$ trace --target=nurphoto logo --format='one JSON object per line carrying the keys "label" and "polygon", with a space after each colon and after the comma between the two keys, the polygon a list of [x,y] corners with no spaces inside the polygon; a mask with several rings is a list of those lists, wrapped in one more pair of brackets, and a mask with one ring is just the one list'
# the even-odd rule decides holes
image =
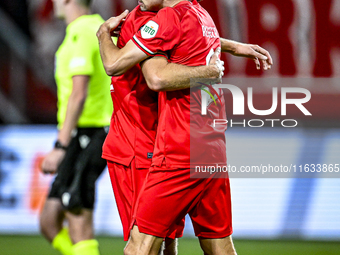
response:
{"label": "nurphoto logo", "polygon": [[[220,100],[219,93],[216,92],[222,89],[227,89],[231,92],[233,100],[233,115],[245,115],[245,97],[243,91],[235,85],[227,84],[219,84],[211,85],[203,84],[207,87],[201,87],[201,114],[206,116],[208,107],[213,101],[216,105]],[[311,92],[305,88],[291,87],[281,87],[281,116],[287,116],[287,105],[295,105],[305,116],[312,116],[312,115],[303,104],[309,102],[311,98]],[[221,119],[213,119],[214,127],[217,125],[225,125],[229,123],[231,127],[237,125],[246,127],[248,123],[248,127],[263,127],[266,122],[270,123],[273,128],[278,121],[282,127],[296,127],[298,124],[297,120],[293,119],[264,119],[266,120],[258,119],[244,120],[241,122],[233,122],[233,120]],[[258,116],[267,116],[275,112],[278,107],[278,88],[274,87],[272,89],[272,106],[266,110],[259,110],[254,108],[253,101],[253,89],[250,87],[247,88],[247,105],[250,112]],[[292,99],[287,96],[290,93],[301,94],[305,97]]]}

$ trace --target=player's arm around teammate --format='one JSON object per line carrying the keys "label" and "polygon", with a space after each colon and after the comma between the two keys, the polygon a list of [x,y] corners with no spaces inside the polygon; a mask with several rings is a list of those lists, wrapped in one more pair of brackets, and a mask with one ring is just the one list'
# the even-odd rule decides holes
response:
{"label": "player's arm around teammate", "polygon": [[[124,11],[121,15],[108,19],[100,28],[97,33],[102,61],[107,74],[110,76],[118,76],[124,73],[133,66],[150,57],[137,47],[131,40],[120,50],[112,41],[111,37],[112,33],[127,15],[129,11]],[[152,62],[151,66],[146,64],[142,71],[156,67],[161,63],[161,68],[157,68],[157,74],[154,78],[151,84],[157,91],[157,87],[165,84],[169,86],[169,90],[176,90],[190,87],[190,78],[207,78],[218,79],[223,76],[224,68],[224,63],[218,57],[207,66],[200,66],[192,67],[178,64],[168,63],[164,57],[158,57],[156,56],[145,62]],[[216,55],[220,55],[220,48]],[[158,73],[161,69],[163,73]]]}
{"label": "player's arm around teammate", "polygon": [[[223,77],[224,63],[219,58],[220,51],[215,52],[208,66],[191,67],[170,63],[163,57],[154,57],[143,64],[143,73],[147,79],[148,85],[152,90],[159,91],[169,91],[181,89],[185,89],[190,87],[190,78],[208,78],[217,79]],[[98,30],[97,35],[99,42],[101,55],[104,67],[108,75],[112,76],[116,76],[120,75],[136,64],[148,58],[148,55],[143,52],[130,40],[125,47],[120,49],[113,44],[111,38],[112,33],[127,15],[129,11],[124,11],[121,15],[108,19]],[[266,70],[271,68],[273,62],[269,52],[257,45],[241,43],[226,39],[220,37],[221,43],[221,48],[222,52],[227,52],[236,56],[254,59],[257,69],[261,69],[261,62],[264,69]]]}
{"label": "player's arm around teammate", "polygon": [[[217,48],[211,57],[208,66],[186,66],[168,62],[166,58],[162,57],[154,57],[149,60],[143,61],[142,68],[143,74],[147,82],[149,88],[155,91],[171,91],[190,88],[192,87],[201,85],[202,84],[190,82],[192,78],[208,78],[215,79],[216,83],[220,83],[223,75],[224,67],[224,62],[220,60],[219,56],[221,52],[221,48]],[[219,76],[215,75],[219,72]]]}
{"label": "player's arm around teammate", "polygon": [[272,69],[271,68],[272,64],[273,66],[273,61],[271,56],[269,52],[263,48],[257,45],[251,44],[242,43],[231,40],[220,38],[221,44],[222,52],[227,52],[235,56],[242,57],[246,57],[254,60],[254,61],[258,70],[261,68],[261,63],[262,61],[262,66],[264,70]]}
{"label": "player's arm around teammate", "polygon": [[[202,66],[198,68],[196,67],[183,66],[168,62],[164,57],[154,57],[143,62],[142,67],[143,74],[146,79],[149,88],[155,91],[170,91],[189,88],[196,85],[193,83],[190,84],[190,79],[194,77],[197,78],[203,78],[210,77],[214,79],[216,78],[210,75],[213,69],[204,69]],[[246,57],[254,60],[257,69],[259,70],[262,66],[264,70],[270,69],[273,64],[272,58],[269,52],[258,45],[248,44],[238,42],[222,38],[220,38],[221,44],[222,52],[226,52],[239,57]],[[223,75],[224,67],[223,68],[224,62],[219,59],[221,51],[219,47],[210,58],[209,66],[214,67],[220,70],[220,79]]]}

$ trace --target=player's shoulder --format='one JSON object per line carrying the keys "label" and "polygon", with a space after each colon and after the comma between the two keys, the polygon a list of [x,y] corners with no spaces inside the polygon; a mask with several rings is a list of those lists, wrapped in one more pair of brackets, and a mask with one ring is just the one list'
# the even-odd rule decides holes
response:
{"label": "player's shoulder", "polygon": [[195,8],[194,4],[190,1],[182,1],[173,7],[167,7],[163,9],[167,9],[167,11],[172,12],[176,14],[180,20],[185,16],[189,14],[192,9]]}

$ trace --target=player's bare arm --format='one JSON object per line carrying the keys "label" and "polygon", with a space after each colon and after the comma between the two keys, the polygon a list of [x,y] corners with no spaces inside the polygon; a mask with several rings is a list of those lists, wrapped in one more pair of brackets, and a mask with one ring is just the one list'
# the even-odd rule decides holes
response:
{"label": "player's bare arm", "polygon": [[193,79],[205,78],[216,79],[216,83],[220,82],[223,75],[224,69],[224,62],[219,59],[221,49],[217,48],[212,56],[210,60],[209,65],[205,66],[200,66],[194,67],[181,65],[170,63],[163,57],[154,57],[148,60],[143,63],[142,68],[143,74],[147,82],[149,88],[155,91],[172,91],[176,90],[185,89],[196,86],[201,84],[196,84],[189,82]]}
{"label": "player's bare arm", "polygon": [[100,53],[102,60],[106,73],[110,76],[118,76],[124,73],[132,67],[148,57],[149,56],[142,51],[131,41],[128,42],[124,48],[120,49],[113,43],[111,37],[112,33],[119,25],[127,15],[128,11],[126,9],[123,13],[116,17],[112,17],[102,24],[97,33],[97,37],[99,42]]}
{"label": "player's bare arm", "polygon": [[220,38],[221,44],[222,52],[226,52],[230,53],[235,56],[244,57],[246,57],[254,60],[256,67],[258,70],[262,67],[260,62],[262,62],[263,69],[266,70],[270,69],[273,64],[273,61],[271,56],[269,52],[261,47],[257,45],[249,44],[242,43],[231,40]]}
{"label": "player's bare arm", "polygon": [[[169,63],[163,58],[158,57],[153,61],[149,61],[144,70],[148,70],[149,77],[153,77],[152,81],[149,78],[149,83],[155,90],[159,90],[163,89],[172,90],[187,88],[190,86],[190,78],[218,78],[223,76],[224,67],[223,66],[223,62],[216,58],[211,65],[198,67],[190,67]],[[121,49],[116,46],[111,39],[112,31],[114,31],[124,19],[128,13],[128,11],[124,11],[120,16],[109,18],[99,29],[97,33],[102,61],[107,74],[110,76],[117,76],[121,75],[135,65],[150,57],[137,47],[131,40]]]}
{"label": "player's bare arm", "polygon": [[[58,134],[57,140],[62,147],[67,147],[71,139],[71,135],[72,131],[76,126],[83,109],[87,94],[87,89],[89,78],[89,76],[77,75],[79,76],[73,76],[72,80],[73,82],[73,88],[71,94],[69,98],[68,103],[65,120],[63,125]],[[42,171],[45,173],[53,174],[57,172],[58,167],[65,155],[65,149],[59,148],[54,148],[44,159],[42,163]]]}

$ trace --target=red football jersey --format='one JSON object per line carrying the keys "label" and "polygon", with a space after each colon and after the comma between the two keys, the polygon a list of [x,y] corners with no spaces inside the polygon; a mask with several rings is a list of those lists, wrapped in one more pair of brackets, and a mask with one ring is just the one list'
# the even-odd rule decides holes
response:
{"label": "red football jersey", "polygon": [[[158,95],[149,89],[143,76],[140,66],[136,65],[121,76],[117,77],[112,77],[111,86],[111,95],[114,107],[114,111],[111,120],[110,129],[103,146],[103,158],[127,166],[129,166],[135,156],[136,168],[149,168],[151,164],[152,152],[153,152],[157,125],[158,110],[157,99]],[[123,48],[132,37],[150,18],[155,16],[157,13],[141,11],[138,5],[128,16],[123,24],[118,40],[117,47]]]}
{"label": "red football jersey", "polygon": [[[159,93],[159,117],[155,148],[152,165],[161,166],[164,160],[167,167],[172,168],[185,168],[199,164],[226,164],[226,150],[225,135],[226,125],[214,127],[212,119],[226,119],[225,104],[223,96],[218,99],[216,104],[210,102],[206,115],[201,116],[201,94],[205,93],[199,87],[190,92],[190,89]],[[212,19],[205,9],[195,1],[183,1],[172,8],[167,7],[160,10],[156,16],[146,23],[140,31],[134,35],[133,40],[137,46],[151,57],[159,52],[168,52],[168,57],[171,62],[191,66],[206,65],[215,49],[220,46],[219,34]],[[222,94],[221,90],[217,91]]]}

